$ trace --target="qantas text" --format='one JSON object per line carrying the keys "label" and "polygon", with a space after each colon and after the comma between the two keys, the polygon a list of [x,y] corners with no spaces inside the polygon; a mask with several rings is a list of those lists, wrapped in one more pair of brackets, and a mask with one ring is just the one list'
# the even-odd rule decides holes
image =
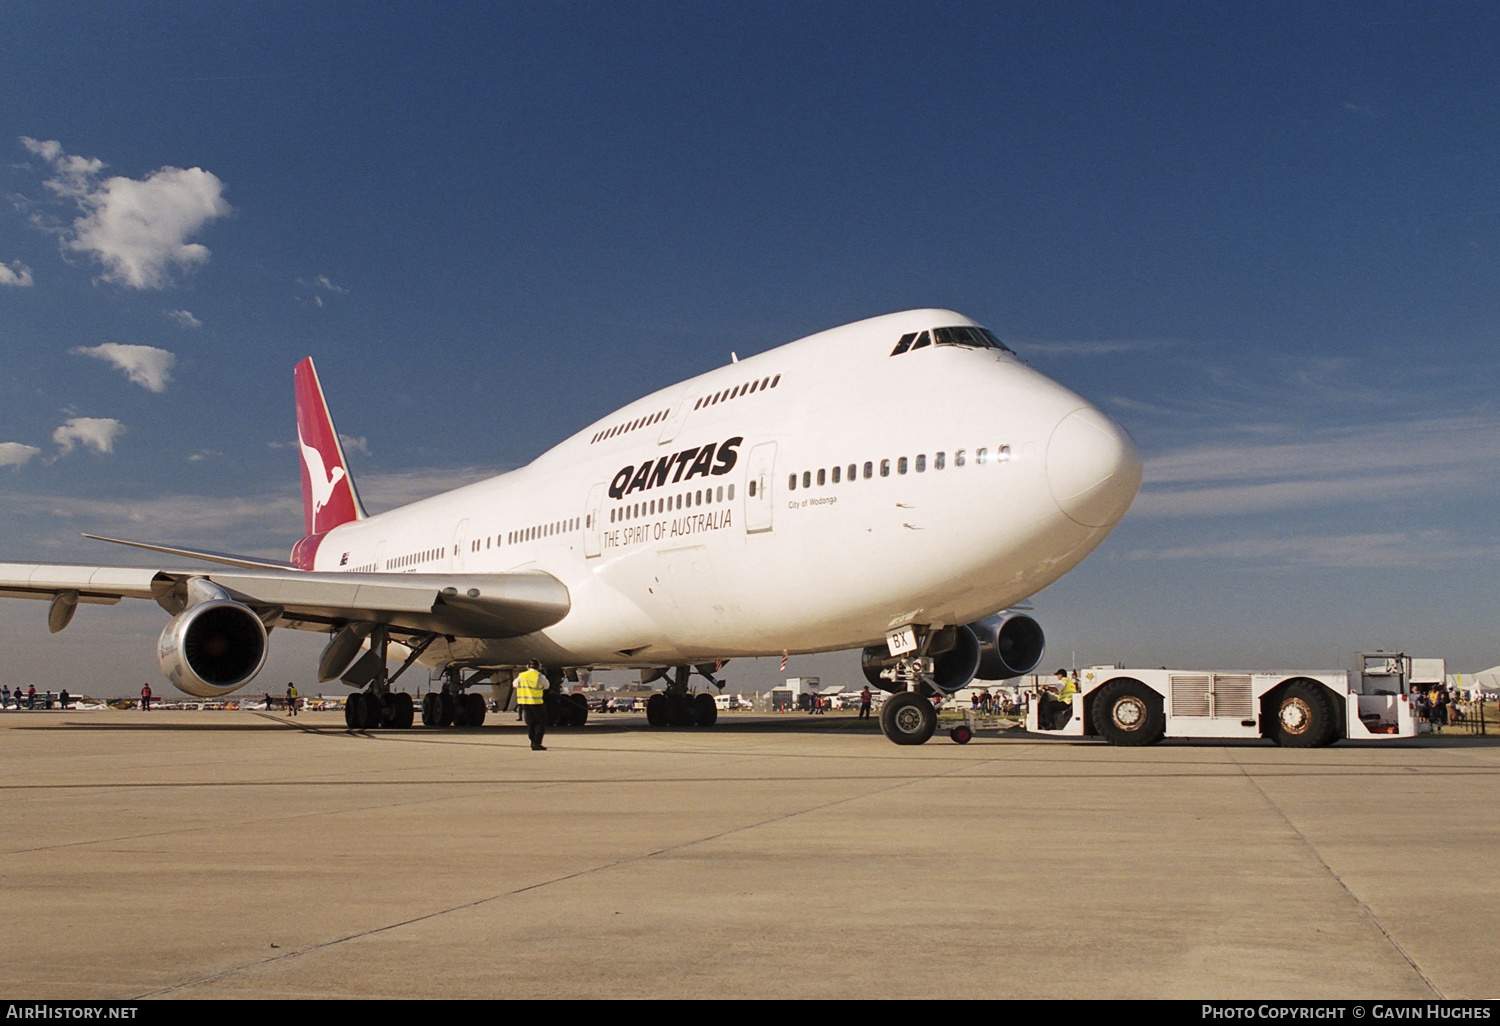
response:
{"label": "qantas text", "polygon": [[648,460],[639,465],[628,465],[620,469],[613,478],[608,493],[610,497],[617,500],[637,491],[647,490],[668,483],[676,483],[699,476],[719,476],[729,473],[737,462],[736,448],[743,443],[743,436],[735,436],[721,443],[687,449],[655,460]]}

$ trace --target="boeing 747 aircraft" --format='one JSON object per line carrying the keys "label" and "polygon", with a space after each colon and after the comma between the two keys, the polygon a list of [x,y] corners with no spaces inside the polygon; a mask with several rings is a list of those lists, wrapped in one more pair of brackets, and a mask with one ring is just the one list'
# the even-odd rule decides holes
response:
{"label": "boeing 747 aircraft", "polygon": [[225,570],[0,563],[0,596],[46,600],[50,630],[66,628],[78,605],[151,598],[173,617],[158,640],[160,667],[176,688],[198,697],[222,697],[251,682],[265,661],[271,627],[329,633],[317,676],[354,686],[345,714],[351,728],[408,727],[417,715],[411,697],[392,685],[414,662],[444,670],[444,688],[422,702],[423,724],[482,723],[486,703],[472,688],[490,682],[504,697],[515,669],[538,659],[555,686],[547,692],[556,718],[580,723],[588,711],[581,695],[561,695],[561,682],[585,668],[633,668],[665,686],[647,705],[652,725],[711,725],[717,713],[710,694],[691,694],[692,671],[710,677],[726,659],[864,648],[862,669],[870,683],[891,693],[880,718],[887,737],[904,745],[925,743],[937,725],[933,700],[978,678],[1002,679],[1031,671],[1043,655],[1043,633],[1034,619],[1011,608],[1064,575],[1096,547],[1125,514],[1141,485],[1141,461],[1129,434],[1087,401],[1030,368],[990,332],[957,312],[929,309],[890,314],[815,334],[652,393],[600,420],[513,472],[372,517],[363,508],[310,358],[294,370],[306,532],[283,562],[129,540],[124,544],[220,564]]}

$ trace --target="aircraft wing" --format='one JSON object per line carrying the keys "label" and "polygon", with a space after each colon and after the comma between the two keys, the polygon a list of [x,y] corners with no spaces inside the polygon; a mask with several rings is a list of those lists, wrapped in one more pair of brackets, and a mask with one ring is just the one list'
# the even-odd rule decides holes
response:
{"label": "aircraft wing", "polygon": [[203,578],[225,590],[231,597],[255,610],[268,624],[315,631],[350,622],[382,623],[408,632],[489,638],[518,637],[557,623],[572,606],[566,586],[550,575],[540,572],[485,574],[415,574],[306,572],[273,568],[229,568],[218,570],[0,563],[0,597],[40,599],[54,602],[49,624],[57,631],[67,624],[73,604],[115,604],[122,598],[153,599],[173,615],[186,605],[188,581]]}

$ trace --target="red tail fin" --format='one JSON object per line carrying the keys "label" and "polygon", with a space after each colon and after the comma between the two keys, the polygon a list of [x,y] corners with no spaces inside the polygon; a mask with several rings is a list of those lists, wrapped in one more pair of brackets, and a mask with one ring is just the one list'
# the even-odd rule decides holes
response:
{"label": "red tail fin", "polygon": [[307,536],[319,535],[341,524],[366,517],[356,491],[312,361],[310,356],[299,363],[294,370],[296,414],[301,456],[304,527]]}

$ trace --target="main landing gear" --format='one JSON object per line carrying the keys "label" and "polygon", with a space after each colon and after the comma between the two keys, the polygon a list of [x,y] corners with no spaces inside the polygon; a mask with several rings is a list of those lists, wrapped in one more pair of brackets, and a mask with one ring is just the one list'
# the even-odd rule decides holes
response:
{"label": "main landing gear", "polygon": [[705,667],[676,666],[665,691],[651,696],[646,703],[647,722],[653,727],[671,726],[675,727],[690,726],[710,727],[716,724],[718,709],[713,696],[706,693],[690,694],[688,688],[691,675],[694,669],[721,689],[724,685],[712,676]]}
{"label": "main landing gear", "polygon": [[415,711],[412,695],[403,692],[392,692],[391,685],[423,653],[437,636],[431,634],[410,641],[412,653],[395,674],[387,674],[389,632],[385,625],[376,625],[369,635],[370,651],[343,677],[348,682],[351,674],[369,672],[369,680],[364,689],[349,695],[344,708],[346,725],[351,731],[378,728],[406,729],[414,725]]}
{"label": "main landing gear", "polygon": [[424,695],[422,703],[422,725],[432,727],[477,727],[483,725],[488,711],[488,704],[481,694],[464,690],[483,681],[489,676],[488,671],[479,671],[464,679],[459,669],[451,667],[444,671],[442,690]]}

